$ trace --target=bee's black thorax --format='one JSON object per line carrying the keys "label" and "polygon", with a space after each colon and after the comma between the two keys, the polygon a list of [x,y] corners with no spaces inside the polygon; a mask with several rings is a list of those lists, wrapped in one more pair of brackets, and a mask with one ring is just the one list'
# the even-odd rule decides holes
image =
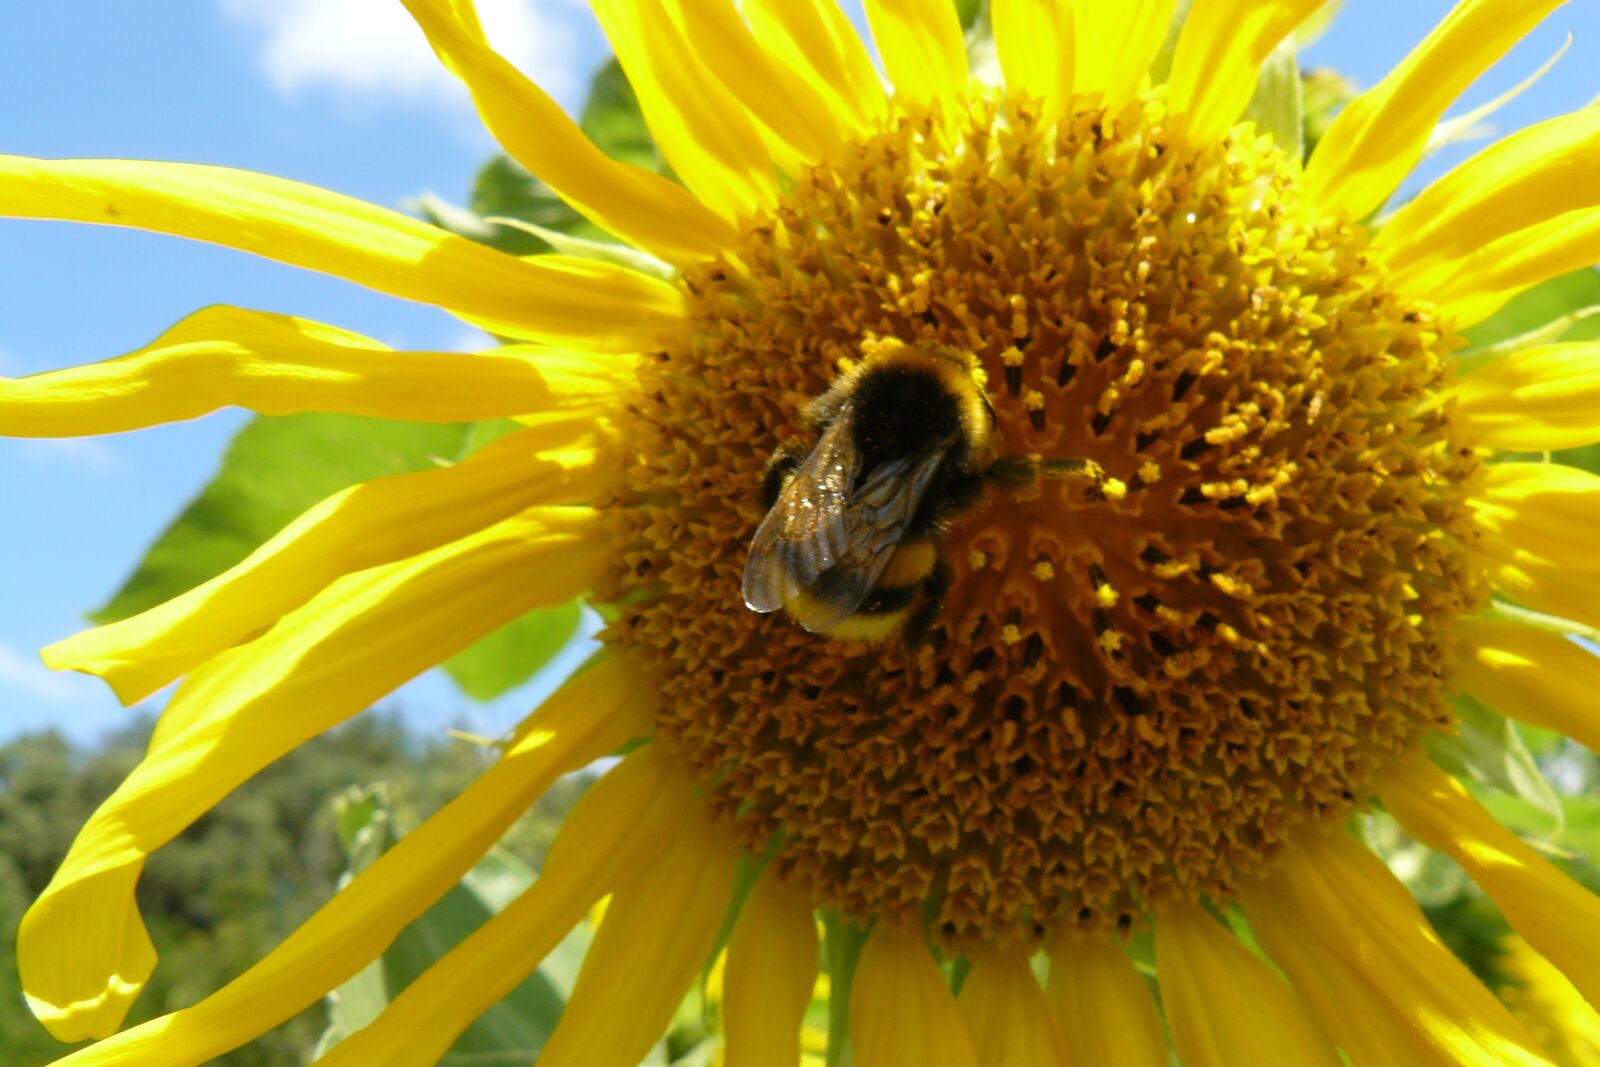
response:
{"label": "bee's black thorax", "polygon": [[918,367],[892,365],[864,370],[854,388],[855,409],[854,430],[864,475],[882,462],[921,452],[953,437],[958,441],[950,454],[969,451],[964,440],[960,402],[933,371]]}

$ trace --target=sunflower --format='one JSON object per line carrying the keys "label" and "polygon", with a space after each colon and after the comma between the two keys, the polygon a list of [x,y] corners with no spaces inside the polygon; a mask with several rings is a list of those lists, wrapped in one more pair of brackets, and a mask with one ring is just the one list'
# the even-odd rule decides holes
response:
{"label": "sunflower", "polygon": [[[1339,113],[1308,160],[1242,118],[1264,62],[1321,0],[1196,0],[1166,51],[1176,0],[992,0],[998,77],[976,77],[952,6],[939,0],[867,0],[868,21],[892,89],[830,0],[594,0],[674,180],[609,159],[485,38],[469,0],[403,0],[504,148],[630,252],[515,258],[369,204],[259,174],[173,163],[0,158],[0,213],[145,228],[242,249],[445,308],[511,342],[475,355],[399,352],[328,325],[236,308],[208,308],[134,354],[0,385],[0,432],[24,436],[119,432],[236,405],[271,414],[317,410],[425,421],[517,417],[523,426],[453,466],[374,480],[324,500],[228,572],[164,604],[46,649],[48,664],[97,674],[131,703],[182,677],[141,763],[91,820],[19,931],[20,965],[32,1009],[62,1039],[103,1038],[63,1064],[197,1065],[251,1040],[353,975],[458,879],[556,777],[622,751],[566,822],[539,880],[328,1055],[328,1064],[431,1064],[603,897],[611,900],[540,1066],[630,1067],[643,1057],[720,944],[727,1065],[796,1064],[824,926],[834,1018],[858,1065],[1209,1064],[1548,1064],[1530,1032],[1441,944],[1406,888],[1349,828],[1376,798],[1412,837],[1460,862],[1533,950],[1600,1004],[1600,903],[1503,826],[1427,755],[1426,740],[1453,731],[1458,693],[1599,749],[1600,661],[1566,635],[1600,626],[1600,585],[1590,549],[1600,477],[1499,455],[1600,442],[1595,347],[1537,337],[1462,360],[1460,333],[1533,284],[1600,260],[1600,110],[1558,117],[1495,142],[1381,221],[1370,221],[1421,157],[1446,107],[1560,0],[1463,0],[1393,72]],[[483,777],[362,873],[265,959],[195,1006],[116,1032],[156,960],[133,898],[142,862],[253,772],[510,619],[581,594],[607,613],[603,655],[525,720]],[[1001,456],[1093,462],[1107,477],[997,483],[939,535],[949,587],[926,634],[861,645],[748,611],[739,592],[767,460],[806,433],[802,409],[876,345],[966,352],[984,383]],[[1123,944],[1153,930],[1154,986]]]}

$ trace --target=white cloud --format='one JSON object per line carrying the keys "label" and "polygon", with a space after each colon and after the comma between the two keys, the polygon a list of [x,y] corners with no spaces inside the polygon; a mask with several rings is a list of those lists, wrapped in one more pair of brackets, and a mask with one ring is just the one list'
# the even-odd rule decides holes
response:
{"label": "white cloud", "polygon": [[55,705],[66,705],[79,699],[83,694],[79,681],[73,677],[52,672],[30,657],[26,657],[7,645],[0,644],[0,687],[16,690],[39,701]]}
{"label": "white cloud", "polygon": [[[443,68],[399,0],[219,0],[226,15],[253,27],[263,35],[259,60],[272,86],[289,97],[313,88],[328,88],[352,98],[395,97],[409,103],[447,101],[456,106],[468,99],[455,78]],[[477,0],[480,16],[492,44],[566,107],[581,101],[592,53],[581,46],[589,11],[579,0]]]}
{"label": "white cloud", "polygon": [[117,456],[114,450],[101,440],[94,438],[37,438],[13,442],[25,460],[40,466],[70,465],[101,473],[113,470],[118,466]]}

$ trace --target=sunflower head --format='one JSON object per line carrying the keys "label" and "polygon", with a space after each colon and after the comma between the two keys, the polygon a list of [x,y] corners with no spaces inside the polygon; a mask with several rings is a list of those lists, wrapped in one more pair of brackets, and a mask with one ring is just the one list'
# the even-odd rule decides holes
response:
{"label": "sunflower head", "polygon": [[[1205,894],[1224,901],[1302,825],[1339,819],[1370,789],[1381,762],[1452,722],[1445,699],[1454,618],[1478,606],[1469,500],[1479,462],[1443,406],[1420,403],[1449,386],[1448,352],[1460,344],[1429,305],[1386,288],[1362,228],[1307,201],[1297,164],[1247,124],[1218,141],[1195,140],[1157,92],[1111,111],[1097,94],[1047,106],[1024,93],[979,88],[935,106],[899,109],[835,160],[809,168],[728,254],[685,271],[691,328],[644,365],[621,425],[630,462],[626,490],[610,503],[623,552],[610,593],[620,608],[607,640],[648,665],[665,695],[660,727],[755,854],[777,839],[776,869],[863,923],[876,914],[932,926],[950,947],[1038,940],[1057,927],[1129,927],[1142,910]],[[992,451],[1040,464],[1090,460],[1108,479],[998,479],[936,535],[949,586],[929,632],[869,646],[829,639],[745,609],[736,575],[761,512],[760,485],[769,457],[803,434],[802,410],[883,337],[975,354],[994,422]]]}

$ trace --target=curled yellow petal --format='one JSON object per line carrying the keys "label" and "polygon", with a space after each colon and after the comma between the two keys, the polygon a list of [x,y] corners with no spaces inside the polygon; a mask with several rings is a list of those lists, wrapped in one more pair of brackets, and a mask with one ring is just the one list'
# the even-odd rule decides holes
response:
{"label": "curled yellow petal", "polygon": [[612,264],[554,256],[518,259],[393,211],[301,183],[228,168],[189,164],[120,160],[46,160],[0,155],[0,215],[125,226],[206,241],[336,276],[397,296],[440,306],[503,335],[610,351],[640,351],[673,334],[683,315],[683,295],[666,283]]}
{"label": "curled yellow petal", "polygon": [[1461,0],[1424,40],[1377,85],[1348,104],[1320,140],[1305,172],[1306,195],[1329,211],[1345,211],[1353,218],[1363,218],[1380,207],[1422,157],[1442,114],[1463,91],[1564,0]]}
{"label": "curled yellow petal", "polygon": [[1341,1062],[1284,979],[1196,904],[1182,903],[1172,906],[1156,923],[1156,961],[1163,1002],[1177,1053],[1186,1067],[1232,1067],[1239,1064],[1293,1064],[1297,1067],[1336,1067]]}
{"label": "curled yellow petal", "polygon": [[1490,317],[1515,295],[1543,281],[1594,265],[1600,258],[1600,209],[1579,209],[1503,235],[1444,268],[1428,272],[1425,295],[1434,302],[1442,315],[1453,317],[1458,327],[1467,327]]}
{"label": "curled yellow petal", "polygon": [[1453,392],[1456,402],[1455,416],[1462,421],[1475,443],[1490,448],[1513,451],[1538,451],[1568,449],[1600,441],[1600,342],[1545,345],[1499,356],[1461,380]]}
{"label": "curled yellow petal", "polygon": [[1063,933],[1052,952],[1047,995],[1072,1064],[1077,1065],[1117,1063],[1120,1067],[1169,1067],[1170,1054],[1157,1007],[1146,984],[1124,952],[1111,938],[1100,936],[1078,938]]}
{"label": "curled yellow petal", "polygon": [[1600,1002],[1600,898],[1556,868],[1498,822],[1459,783],[1425,759],[1417,758],[1388,767],[1380,792],[1381,799],[1406,832],[1430,848],[1452,856],[1499,907],[1511,925],[1531,947],[1557,967],[1592,1002]]}
{"label": "curled yellow petal", "polygon": [[536,505],[570,503],[595,494],[594,449],[568,445],[580,428],[559,421],[507,435],[455,466],[381,478],[343,490],[316,505],[227,572],[138,615],[76,634],[45,649],[43,659],[50,668],[76,670],[103,678],[126,705],[139,701],[223,650],[253,637],[344,575],[411,557],[467,536]]}
{"label": "curled yellow petal", "polygon": [[819,944],[816,922],[809,900],[783,885],[774,874],[766,874],[758,880],[745,902],[729,943],[723,982],[723,1012],[726,1041],[723,1055],[725,1067],[792,1067],[800,1060],[802,1023],[818,976]]}
{"label": "curled yellow petal", "polygon": [[587,954],[557,1028],[539,1057],[540,1067],[637,1067],[665,1031],[695,975],[707,964],[731,898],[739,846],[729,830],[714,823],[703,805],[696,802],[679,808],[679,828],[656,861],[635,879],[618,885]]}
{"label": "curled yellow petal", "polygon": [[431,1067],[439,1062],[459,1035],[480,1015],[513,990],[605,894],[641,876],[666,848],[692,802],[688,780],[650,744],[636,751],[587,790],[563,823],[547,862],[533,885],[419,976],[385,1007],[377,1019],[346,1039],[318,1061],[323,1067]]}
{"label": "curled yellow petal", "polygon": [[[24,918],[17,943],[24,986],[57,1034],[73,1038],[104,1031],[102,1003],[111,989],[130,984],[129,951],[121,941],[83,942],[79,931],[123,924],[131,931],[138,922],[128,873],[243,781],[293,747],[358,712],[412,676],[534,607],[563,603],[584,590],[603,564],[605,548],[595,513],[585,508],[538,508],[419,557],[346,576],[251,643],[226,652],[190,677],[171,699],[144,759],[80,831],[55,877]],[[86,1032],[82,1018],[93,1018],[98,1029]]]}
{"label": "curled yellow petal", "polygon": [[1485,1067],[1551,1067],[1509,1012],[1440,941],[1407,890],[1380,860],[1347,835],[1307,831],[1276,860],[1273,875],[1246,890],[1245,903],[1252,929],[1270,958],[1281,967],[1322,1028],[1357,1064],[1449,1063]]}
{"label": "curled yellow petal", "polygon": [[979,1065],[955,999],[920,934],[880,920],[869,936],[854,973],[849,1014],[855,1067],[975,1067]]}
{"label": "curled yellow petal", "polygon": [[1233,125],[1248,104],[1255,89],[1261,64],[1294,29],[1322,6],[1325,0],[1195,0],[1186,18],[1175,50],[1169,85],[1169,104],[1191,136],[1199,141],[1219,138]]}
{"label": "curled yellow petal", "polygon": [[547,94],[492,48],[482,36],[472,4],[455,0],[402,0],[443,60],[466,83],[485,126],[508,152],[553,189],[578,212],[622,239],[672,262],[708,258],[736,243],[736,231],[681,186],[657,174],[608,158]]}
{"label": "curled yellow petal", "polygon": [[773,160],[743,104],[709,80],[664,4],[647,0],[593,0],[591,5],[638,97],[642,112],[664,158],[702,202],[725,219],[735,222],[776,206],[776,189]]}
{"label": "curled yellow petal", "polygon": [[993,0],[991,11],[995,44],[1007,88],[1028,92],[1044,101],[1047,107],[1060,109],[1072,95],[1075,63],[1075,38],[1072,9],[1067,0]]}
{"label": "curled yellow petal", "polygon": [[139,350],[111,360],[16,379],[0,378],[0,437],[65,437],[115,433],[194,418],[232,405],[272,416],[315,411],[432,422],[451,422],[508,417],[552,410],[600,411],[613,397],[630,363],[608,356],[510,346],[475,354],[440,352],[396,352],[368,338],[314,322],[265,312],[219,306],[197,311]]}
{"label": "curled yellow petal", "polygon": [[1472,697],[1505,714],[1539,728],[1554,730],[1579,742],[1593,751],[1600,752],[1600,708],[1596,704],[1596,694],[1600,692],[1600,657],[1564,636],[1505,619],[1464,619],[1458,623],[1463,649],[1456,666],[1454,682]]}
{"label": "curled yellow petal", "polygon": [[1167,35],[1176,5],[1176,0],[1123,0],[1114,4],[1102,0],[1070,0],[1075,28],[1076,54],[1076,88],[1081,93],[1102,93],[1106,106],[1115,109],[1132,99]]}
{"label": "curled yellow petal", "polygon": [[[516,740],[495,765],[456,798],[365,869],[270,954],[220,990],[191,1007],[145,1022],[61,1059],[56,1067],[197,1067],[249,1041],[312,1004],[378,956],[406,925],[441,898],[557,777],[586,765],[650,729],[653,709],[640,679],[619,662],[606,661],[571,680],[521,725]],[[25,987],[35,1003],[59,1004],[30,978],[44,968],[59,967],[79,982],[83,960],[73,955],[75,925],[68,923],[46,939],[25,934],[18,942]]]}
{"label": "curled yellow petal", "polygon": [[834,0],[745,0],[743,10],[757,36],[770,50],[804,78],[821,95],[834,102],[836,112],[856,133],[867,133],[886,112],[886,95],[866,48]]}
{"label": "curled yellow petal", "polygon": [[1389,270],[1394,286],[1427,296],[1431,285],[1453,274],[1459,262],[1495,240],[1594,205],[1594,190],[1600,182],[1600,108],[1588,108],[1526,128],[1502,139],[1443,176],[1393,215],[1374,240],[1374,249]]}
{"label": "curled yellow petal", "polygon": [[1556,564],[1580,570],[1600,567],[1592,549],[1596,529],[1600,529],[1600,476],[1578,468],[1555,464],[1523,462],[1507,462],[1489,465],[1481,488],[1472,500],[1476,524],[1485,531],[1488,547],[1500,554],[1521,551],[1538,555]]}
{"label": "curled yellow petal", "polygon": [[966,90],[968,67],[964,38],[954,5],[937,0],[864,0],[872,35],[897,95],[913,103],[955,99]]}
{"label": "curled yellow petal", "polygon": [[986,1067],[1068,1067],[1070,1062],[1047,999],[1030,966],[1027,953],[1019,948],[987,948],[974,954],[973,963],[958,1001],[978,1062]]}

